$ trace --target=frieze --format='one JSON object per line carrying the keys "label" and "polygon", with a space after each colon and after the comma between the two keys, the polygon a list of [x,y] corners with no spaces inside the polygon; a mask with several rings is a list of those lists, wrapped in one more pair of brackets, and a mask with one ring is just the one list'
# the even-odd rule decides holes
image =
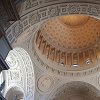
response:
{"label": "frieze", "polygon": [[57,75],[71,77],[80,77],[90,75],[96,73],[100,71],[100,65],[95,65],[96,67],[84,70],[80,71],[63,71],[57,68],[57,69],[44,63],[39,57],[34,48],[33,53],[34,51],[33,55],[33,59],[36,66],[38,62],[38,65],[39,63],[38,67],[43,68],[43,69],[48,71]]}
{"label": "frieze", "polygon": [[6,36],[9,42],[10,43],[12,44],[15,40],[16,42],[17,37],[22,33],[32,26],[33,26],[39,22],[47,19],[53,17],[64,15],[67,14],[65,15],[69,14],[67,15],[72,14],[82,14],[89,15],[99,18],[100,16],[100,8],[99,4],[87,3],[60,3],[56,5],[55,3],[52,5],[50,5],[46,7],[46,5],[44,8],[44,6],[38,9],[36,9],[31,12],[26,14],[21,17],[21,20],[18,21],[12,24],[6,31]]}

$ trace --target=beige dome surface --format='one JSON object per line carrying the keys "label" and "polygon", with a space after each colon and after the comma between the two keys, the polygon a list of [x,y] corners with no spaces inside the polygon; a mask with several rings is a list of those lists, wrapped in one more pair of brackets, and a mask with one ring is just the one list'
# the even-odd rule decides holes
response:
{"label": "beige dome surface", "polygon": [[[59,18],[54,18],[56,19],[49,20],[44,24],[40,30],[41,30],[41,33],[46,41],[51,45],[57,49],[62,51],[64,52],[68,50],[69,49],[84,49],[89,47],[93,45],[99,40],[100,34],[100,20],[90,17],[86,16],[78,15],[72,15],[74,16],[70,15],[72,16],[63,16]],[[76,26],[78,27],[75,27]]]}
{"label": "beige dome surface", "polygon": [[87,23],[87,21],[88,21],[90,17],[89,16],[77,15],[70,15],[68,16],[62,16],[58,18],[65,24],[65,25],[77,27],[81,25],[85,25],[83,24]]}
{"label": "beige dome surface", "polygon": [[[63,67],[64,72],[66,67],[67,67],[67,70],[83,70],[81,69],[91,68],[94,66],[96,66],[100,59],[100,20],[97,19],[89,16],[76,15],[72,15],[70,16],[63,16],[54,18],[47,21],[42,24],[41,27],[36,36],[36,51],[39,56],[43,61],[45,63],[50,65],[48,66],[56,66],[57,70],[58,68],[59,70],[61,65],[61,71]],[[44,60],[42,55],[46,55],[44,57]],[[50,63],[53,61],[54,61],[54,63]],[[74,69],[73,66],[77,68]],[[50,60],[52,61],[49,61]]]}

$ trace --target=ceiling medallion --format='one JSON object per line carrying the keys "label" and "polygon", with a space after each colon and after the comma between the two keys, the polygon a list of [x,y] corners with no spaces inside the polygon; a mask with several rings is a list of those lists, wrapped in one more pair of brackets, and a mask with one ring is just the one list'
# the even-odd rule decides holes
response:
{"label": "ceiling medallion", "polygon": [[63,16],[59,17],[59,20],[64,24],[71,27],[78,27],[85,24],[86,22],[87,24],[87,20],[88,21],[90,17],[89,16],[77,15],[66,15],[68,16]]}
{"label": "ceiling medallion", "polygon": [[50,76],[44,75],[42,76],[38,79],[37,84],[38,89],[42,92],[47,92],[51,90],[54,82],[53,81],[53,80]]}

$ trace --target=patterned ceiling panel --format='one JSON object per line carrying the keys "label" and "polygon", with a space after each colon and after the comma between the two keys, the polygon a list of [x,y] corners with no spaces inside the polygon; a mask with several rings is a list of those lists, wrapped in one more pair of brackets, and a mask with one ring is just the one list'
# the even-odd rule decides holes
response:
{"label": "patterned ceiling panel", "polygon": [[40,30],[42,35],[44,39],[45,40],[51,45],[59,50],[63,51],[64,52],[68,50],[69,49],[84,49],[89,47],[93,45],[99,40],[100,34],[100,20],[98,20],[94,18],[86,16],[78,15],[72,15],[70,16],[63,16],[59,18],[55,18],[51,20],[49,20],[44,24]]}
{"label": "patterned ceiling panel", "polygon": [[[53,63],[51,63],[51,66],[58,66],[58,63],[59,65],[59,66],[63,66],[63,68],[66,68],[67,66],[67,70],[82,70],[87,68],[91,68],[95,65],[92,64],[96,64],[99,63],[100,59],[100,20],[97,19],[89,16],[77,15],[69,15],[71,16],[66,16],[58,17],[51,19],[42,24],[40,29],[37,34],[35,39],[36,47],[36,51],[37,53],[43,61],[42,55],[41,54],[45,55],[44,60],[45,63],[48,64],[46,60],[50,61],[50,60],[55,62]],[[49,63],[49,67],[50,65],[50,63],[50,62]],[[58,67],[56,68],[60,69]],[[65,72],[65,69],[64,70]]]}

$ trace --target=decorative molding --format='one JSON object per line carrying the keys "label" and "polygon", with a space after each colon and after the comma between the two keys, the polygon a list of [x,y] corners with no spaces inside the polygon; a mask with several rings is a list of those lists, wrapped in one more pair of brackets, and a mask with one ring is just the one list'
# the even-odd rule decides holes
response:
{"label": "decorative molding", "polygon": [[[100,1],[96,0],[88,0],[83,1],[86,3],[80,2],[77,0],[72,0],[72,3],[69,3],[69,0],[68,1],[66,0],[34,0],[33,2],[29,0],[27,0],[23,5],[23,10],[20,16],[21,16],[20,20],[12,24],[6,31],[6,36],[10,44],[13,44],[21,35],[21,34],[35,26],[38,22],[39,25],[39,22],[44,21],[47,19],[52,18],[58,16],[73,14],[82,14],[89,15],[95,17],[99,19],[100,17]],[[24,62],[24,66],[17,66],[24,70],[21,70],[20,72],[20,76],[22,76],[21,78],[21,82],[16,82],[18,86],[20,83],[20,86],[24,89],[26,94],[27,100],[32,100],[32,99],[34,96],[35,87],[34,84],[32,84],[31,84],[34,79],[33,64],[29,62],[30,60],[29,55],[26,53],[24,51],[24,54],[22,49],[17,49],[13,54],[16,54],[17,51],[17,55],[20,60],[18,60],[19,65],[23,65]],[[32,59],[33,60],[34,60],[35,65],[41,69],[45,71],[46,70],[51,73],[53,73],[57,75],[58,76],[77,77],[88,76],[88,75],[96,73],[100,71],[100,67],[99,65],[94,68],[93,68],[86,70],[74,72],[69,71],[65,72],[57,69],[52,68],[43,63],[41,59],[39,58],[34,50],[34,48],[30,47],[33,45],[27,44],[29,45],[29,49],[32,48],[31,50],[33,49],[31,56],[33,56]],[[8,71],[8,86],[12,83],[14,82],[10,81],[10,74]],[[38,89],[43,91],[42,93],[46,93],[45,92],[40,86]],[[24,73],[28,73],[26,75],[22,74]],[[39,4],[40,6],[40,7],[36,5]],[[14,68],[14,70],[17,70],[15,67]],[[32,42],[34,41],[30,41],[29,43]],[[39,94],[38,94],[40,97],[40,91]],[[35,33],[34,31],[33,36]],[[39,100],[40,100],[40,98],[39,96]],[[33,38],[31,39],[33,40]],[[38,62],[38,66],[37,64]],[[31,70],[31,74],[30,72]],[[39,79],[38,81],[40,81]],[[33,20],[34,19],[36,20]],[[20,78],[19,79],[20,81]],[[34,83],[34,81],[33,82]]]}
{"label": "decorative molding", "polygon": [[[32,54],[33,52],[33,56],[32,57],[35,64],[36,65],[41,69],[46,70],[49,72],[54,74],[57,75],[71,77],[79,77],[86,76],[96,73],[100,71],[100,66],[98,63],[98,65],[96,64],[92,65],[96,67],[92,67],[81,71],[69,71],[61,69],[58,69],[57,67],[46,65],[48,64],[44,63],[42,59],[40,58],[35,50],[34,46],[31,52]],[[32,46],[31,44],[30,47]]]}
{"label": "decorative molding", "polygon": [[[99,3],[95,4],[92,3],[94,3],[93,1],[86,3],[80,2],[82,3],[69,3],[65,2],[67,3],[62,3],[62,2],[57,4],[58,5],[54,5],[57,3],[57,0],[56,3],[54,1],[53,5],[47,6],[49,7],[44,7],[36,10],[36,8],[34,11],[27,14],[22,17],[21,16],[21,20],[16,22],[10,27],[8,29],[6,32],[6,36],[8,40],[11,44],[15,42],[18,36],[26,30],[33,26],[37,23],[42,21],[43,20],[53,17],[57,16],[72,14],[83,14],[93,16],[97,18],[99,18],[100,16],[100,10],[99,12],[100,8]],[[89,69],[90,70],[85,70],[81,72],[73,72],[75,73],[69,72],[65,72],[54,69],[46,65],[41,61],[40,61],[38,57],[36,57],[42,65],[45,69],[58,74],[58,75],[69,76],[81,76],[88,75],[92,73],[94,73],[100,70],[99,65],[97,67]],[[31,22],[32,19],[35,19],[34,22]],[[43,3],[42,0],[41,3]],[[48,5],[50,3],[49,1]],[[57,14],[54,13],[56,12]]]}
{"label": "decorative molding", "polygon": [[39,77],[37,81],[37,87],[38,91],[45,93],[47,93],[51,91],[53,87],[54,83],[54,81],[51,76],[45,75],[43,75]]}
{"label": "decorative molding", "polygon": [[[19,19],[22,19],[18,21],[11,25],[6,31],[6,36],[8,40],[11,44],[15,41],[16,41],[16,39],[19,35],[32,26],[34,26],[34,24],[35,24],[50,18],[63,15],[76,14],[83,14],[93,16],[97,18],[99,18],[100,16],[100,5],[98,1],[95,1],[98,3],[92,2],[94,1],[84,3],[82,2],[78,2],[78,3],[73,1],[73,3],[65,2],[64,1],[66,0],[59,1],[58,3],[58,0],[56,1],[51,1],[53,2],[49,1],[51,2],[47,1],[49,2],[45,1],[45,2],[47,5],[48,6],[41,5],[41,7],[37,9],[36,8],[32,8],[32,11],[29,10],[27,14],[27,12],[25,9],[26,14],[25,12],[21,18]],[[45,3],[42,0],[38,2]],[[31,5],[31,7],[33,3],[34,4],[33,2]],[[25,1],[27,2],[29,0]],[[31,3],[30,0],[29,2]],[[37,7],[36,5],[35,7]],[[29,6],[28,8],[30,8]]]}
{"label": "decorative molding", "polygon": [[[23,88],[24,91],[26,96],[26,98],[25,96],[26,100],[31,100],[32,98],[34,99],[35,84],[34,71],[32,62],[30,57],[26,51],[24,49],[20,48],[16,48],[11,51],[10,52],[7,57],[6,60],[6,61],[8,64],[10,68],[11,69],[7,71],[8,77],[7,81],[8,81],[7,87],[15,85],[20,87]],[[30,94],[31,92],[31,96]]]}

